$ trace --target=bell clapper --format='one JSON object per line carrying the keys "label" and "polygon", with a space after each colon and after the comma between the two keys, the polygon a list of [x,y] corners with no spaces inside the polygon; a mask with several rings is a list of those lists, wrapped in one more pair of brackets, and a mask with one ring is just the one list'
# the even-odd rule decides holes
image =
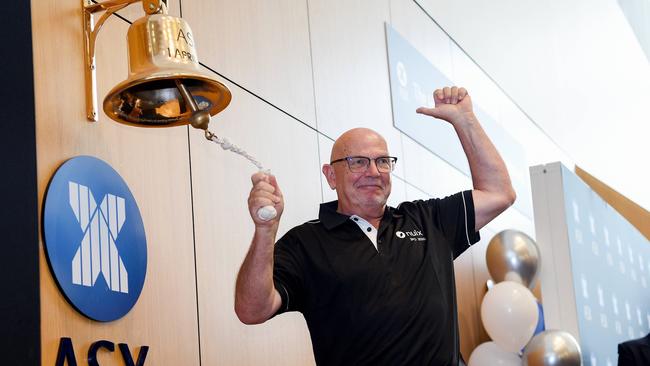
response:
{"label": "bell clapper", "polygon": [[191,111],[191,115],[189,119],[190,124],[195,128],[200,129],[207,130],[210,120],[210,115],[208,109],[199,109],[194,98],[188,90],[186,86],[182,83],[181,79],[174,79],[175,83],[184,101]]}

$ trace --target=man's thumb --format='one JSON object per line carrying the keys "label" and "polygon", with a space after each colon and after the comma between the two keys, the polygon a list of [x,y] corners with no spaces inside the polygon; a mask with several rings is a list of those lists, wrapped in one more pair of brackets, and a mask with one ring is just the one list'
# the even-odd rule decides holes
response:
{"label": "man's thumb", "polygon": [[424,107],[420,107],[416,109],[416,113],[427,115],[436,118],[440,118],[439,108],[430,108]]}

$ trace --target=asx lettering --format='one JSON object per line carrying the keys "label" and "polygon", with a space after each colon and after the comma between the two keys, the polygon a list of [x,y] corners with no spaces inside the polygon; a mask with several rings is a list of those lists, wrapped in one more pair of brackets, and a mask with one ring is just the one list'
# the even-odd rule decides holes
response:
{"label": "asx lettering", "polygon": [[[68,366],[77,366],[77,363],[71,338],[63,337],[60,340],[55,366],[63,366],[67,363]],[[119,343],[118,345],[125,366],[144,366],[149,347],[147,346],[141,346],[136,362],[134,362],[128,345],[124,343]],[[115,343],[105,340],[100,340],[91,344],[88,350],[87,359],[89,366],[100,366],[97,356],[98,351],[102,348],[114,353]]]}

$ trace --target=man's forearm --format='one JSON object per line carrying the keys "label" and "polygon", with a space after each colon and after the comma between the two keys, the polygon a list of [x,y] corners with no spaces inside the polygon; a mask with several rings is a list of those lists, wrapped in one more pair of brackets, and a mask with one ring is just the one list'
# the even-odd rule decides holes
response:
{"label": "man's forearm", "polygon": [[262,323],[271,317],[279,308],[281,301],[273,283],[273,251],[277,225],[273,227],[268,227],[256,229],[251,245],[237,277],[235,299],[235,310],[240,320],[245,323],[250,324]]}
{"label": "man's forearm", "polygon": [[458,136],[469,163],[473,185],[475,189],[477,189],[488,192],[501,192],[507,188],[511,188],[511,183],[507,169],[503,160],[480,124],[475,115],[471,114],[466,116],[462,121],[455,122],[453,125]]}
{"label": "man's forearm", "polygon": [[473,112],[471,98],[465,88],[453,86],[435,90],[433,94],[435,107],[419,107],[416,112],[444,120],[452,124],[458,136],[469,163],[474,189],[472,193],[474,205],[475,221],[475,228],[476,232],[512,204],[516,197],[505,164],[492,143],[485,133]]}
{"label": "man's forearm", "polygon": [[480,200],[487,203],[488,209],[476,218],[476,225],[477,229],[481,227],[512,204],[516,198],[505,163],[473,113],[467,113],[460,119],[452,123],[458,136],[469,163],[473,186],[475,190],[475,194],[480,196]]}

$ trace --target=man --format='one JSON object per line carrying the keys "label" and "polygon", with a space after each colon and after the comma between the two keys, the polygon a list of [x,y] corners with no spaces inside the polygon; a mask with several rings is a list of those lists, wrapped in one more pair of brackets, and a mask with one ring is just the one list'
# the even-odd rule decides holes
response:
{"label": "man", "polygon": [[[332,147],[331,164],[324,164],[322,170],[331,188],[336,190],[338,201],[322,204],[318,219],[292,229],[273,246],[284,204],[276,178],[259,173],[252,176],[253,187],[247,203],[256,228],[251,246],[238,275],[235,300],[235,310],[240,320],[247,324],[261,323],[284,311],[302,311],[310,331],[316,362],[321,365],[457,365],[459,357],[453,265],[453,259],[479,239],[478,230],[512,204],[515,196],[506,168],[500,156],[482,129],[472,110],[471,99],[464,88],[447,87],[434,91],[435,108],[418,108],[417,112],[448,121],[454,127],[469,162],[474,189],[441,199],[403,203],[396,209],[385,205],[391,190],[391,174],[396,158],[390,157],[385,140],[374,131],[361,128],[348,131],[338,138]],[[274,219],[265,222],[256,216],[257,209],[273,204],[279,215]]]}

